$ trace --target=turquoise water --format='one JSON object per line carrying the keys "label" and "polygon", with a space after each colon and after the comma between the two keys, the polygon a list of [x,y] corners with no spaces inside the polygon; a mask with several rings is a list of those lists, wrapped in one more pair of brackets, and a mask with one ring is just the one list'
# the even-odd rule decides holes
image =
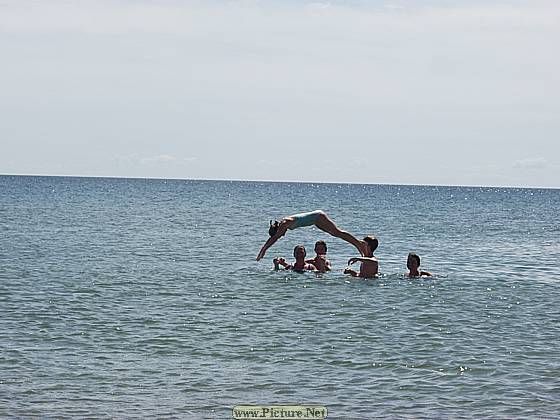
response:
{"label": "turquoise water", "polygon": [[[194,181],[0,176],[0,417],[146,417],[227,419],[236,404],[325,404],[332,419],[405,418],[556,417],[560,411],[560,302],[559,190]],[[356,254],[351,246],[312,227],[291,231],[258,264],[254,259],[267,237],[268,220],[313,209],[324,209],[340,227],[360,236],[374,233],[379,239],[380,280],[350,279],[341,273],[348,258]],[[335,271],[324,275],[273,272],[271,260],[275,256],[291,257],[293,246],[303,242],[310,254],[317,239],[326,239]],[[413,250],[422,256],[422,267],[437,274],[433,279],[404,279],[406,255]]]}

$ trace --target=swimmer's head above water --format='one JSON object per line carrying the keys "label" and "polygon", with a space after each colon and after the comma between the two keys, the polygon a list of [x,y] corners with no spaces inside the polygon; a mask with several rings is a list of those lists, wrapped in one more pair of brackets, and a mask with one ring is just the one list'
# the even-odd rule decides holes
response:
{"label": "swimmer's head above water", "polygon": [[304,246],[302,245],[297,245],[294,249],[293,254],[294,258],[298,259],[298,257],[302,259],[304,259],[306,255],[306,251]]}
{"label": "swimmer's head above water", "polygon": [[407,267],[410,271],[411,270],[417,269],[420,265],[421,260],[419,256],[420,255],[418,255],[414,253],[409,253],[407,259]]}
{"label": "swimmer's head above water", "polygon": [[379,244],[378,239],[373,236],[367,236],[365,237],[364,237],[363,241],[367,243],[371,255],[367,255],[369,256],[372,256]]}
{"label": "swimmer's head above water", "polygon": [[421,260],[419,255],[415,253],[409,253],[407,259],[407,268],[410,270],[407,277],[430,277],[433,275],[427,271],[420,271],[419,269]]}
{"label": "swimmer's head above water", "polygon": [[314,248],[316,253],[319,255],[326,255],[327,251],[327,245],[325,241],[321,240],[317,241]]}

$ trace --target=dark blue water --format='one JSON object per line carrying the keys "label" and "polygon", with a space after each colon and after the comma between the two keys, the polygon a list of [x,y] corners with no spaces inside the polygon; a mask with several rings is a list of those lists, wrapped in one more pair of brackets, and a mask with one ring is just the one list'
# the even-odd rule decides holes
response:
{"label": "dark blue water", "polygon": [[[556,417],[560,411],[560,302],[559,190],[233,182],[0,176],[0,417],[110,417],[231,418],[231,407],[238,404],[325,404],[332,419],[405,418]],[[355,254],[353,247],[312,227],[290,231],[258,264],[254,259],[266,239],[269,219],[321,208],[341,227],[359,237],[372,233],[379,238],[380,279],[363,281],[342,275],[347,259]],[[303,242],[310,254],[317,239],[327,240],[334,272],[322,275],[271,271],[273,256],[291,257],[293,246]],[[413,250],[422,256],[422,268],[437,274],[431,279],[406,280],[406,255]]]}

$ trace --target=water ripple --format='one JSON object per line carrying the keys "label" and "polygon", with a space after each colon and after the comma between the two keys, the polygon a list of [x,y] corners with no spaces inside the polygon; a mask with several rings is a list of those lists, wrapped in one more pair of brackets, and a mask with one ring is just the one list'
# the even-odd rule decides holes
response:
{"label": "water ripple", "polygon": [[[560,194],[549,190],[509,190],[382,186],[310,185],[209,182],[0,177],[0,187],[9,201],[1,203],[0,304],[0,417],[100,417],[229,418],[235,404],[325,404],[332,418],[368,419],[374,417],[408,418],[555,417],[559,411],[560,275],[556,263],[560,254],[554,234]],[[374,233],[382,239],[378,254],[384,276],[374,280],[351,279],[340,273],[353,248],[314,229],[300,229],[278,243],[269,255],[290,255],[294,244],[302,242],[311,250],[315,239],[326,239],[336,271],[325,275],[273,272],[270,262],[254,263],[255,254],[266,235],[267,219],[300,210],[295,203],[304,202],[311,208],[324,208],[337,222],[356,233]],[[403,276],[405,255],[414,249],[423,256],[423,266],[437,273],[434,278],[410,280]],[[404,198],[411,190],[428,198],[412,205]],[[371,202],[385,203],[372,209]]]}

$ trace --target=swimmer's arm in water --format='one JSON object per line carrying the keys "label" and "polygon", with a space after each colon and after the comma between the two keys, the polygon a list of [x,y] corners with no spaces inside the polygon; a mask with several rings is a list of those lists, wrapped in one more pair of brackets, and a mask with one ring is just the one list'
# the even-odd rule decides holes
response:
{"label": "swimmer's arm in water", "polygon": [[268,239],[261,249],[256,259],[258,261],[260,261],[264,256],[267,250],[280,238],[285,235],[286,231],[287,231],[287,227],[285,223],[281,223],[276,233]]}
{"label": "swimmer's arm in water", "polygon": [[359,273],[352,269],[348,268],[347,267],[344,271],[344,274],[349,274],[353,277],[358,277]]}
{"label": "swimmer's arm in water", "polygon": [[424,271],[419,271],[418,274],[414,274],[410,272],[409,272],[405,275],[410,278],[428,277],[432,277],[433,276],[432,273]]}

